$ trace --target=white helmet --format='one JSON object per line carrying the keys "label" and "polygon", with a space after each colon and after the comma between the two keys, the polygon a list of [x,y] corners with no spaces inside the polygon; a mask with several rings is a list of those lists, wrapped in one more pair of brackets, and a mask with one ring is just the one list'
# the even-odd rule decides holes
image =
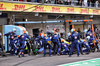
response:
{"label": "white helmet", "polygon": [[86,34],[88,30],[86,29],[84,31]]}
{"label": "white helmet", "polygon": [[71,28],[71,33],[75,31],[74,27],[72,30]]}
{"label": "white helmet", "polygon": [[87,36],[88,41],[90,38],[90,36]]}
{"label": "white helmet", "polygon": [[72,33],[67,33],[68,38],[71,34]]}
{"label": "white helmet", "polygon": [[28,31],[26,31],[26,34],[28,34]]}

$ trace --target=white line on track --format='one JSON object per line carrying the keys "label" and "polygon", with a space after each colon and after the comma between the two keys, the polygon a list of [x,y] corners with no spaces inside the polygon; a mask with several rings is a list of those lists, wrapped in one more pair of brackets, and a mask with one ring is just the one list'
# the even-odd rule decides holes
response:
{"label": "white line on track", "polygon": [[[83,62],[81,61],[76,61],[78,62],[74,62],[65,64],[58,65],[56,66],[60,66],[70,64],[79,62]],[[100,59],[100,58],[95,58],[94,59],[90,59],[88,60]],[[89,61],[87,60],[82,60],[85,61]],[[74,64],[74,66],[75,66],[75,65]]]}

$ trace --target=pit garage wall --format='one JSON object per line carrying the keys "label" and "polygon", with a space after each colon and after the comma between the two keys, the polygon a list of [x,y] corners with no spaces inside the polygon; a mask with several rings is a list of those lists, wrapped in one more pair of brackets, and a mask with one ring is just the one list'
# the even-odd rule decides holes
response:
{"label": "pit garage wall", "polygon": [[[64,28],[65,32],[65,33],[67,37],[67,33],[71,31],[69,29],[70,25],[74,25],[73,24],[75,25],[75,29],[78,30],[79,27],[82,33],[84,30],[85,29],[90,27],[88,26],[92,24],[89,22],[83,23],[85,22],[76,22],[78,23],[74,23],[68,24],[70,23],[61,24],[59,25],[64,25],[65,29]],[[33,35],[32,29],[37,29],[38,27],[40,31],[41,29],[44,30],[45,33],[47,30],[47,25],[56,25],[54,23],[50,24],[42,23],[40,24],[26,24],[25,26],[27,30],[28,31],[30,36],[34,36]],[[93,21],[93,25],[94,24],[98,26],[98,28],[100,28],[99,24],[100,26],[100,19],[98,18],[99,19],[94,19]],[[65,18],[65,20],[71,20],[70,14],[69,16],[68,14]],[[85,16],[84,20],[85,18],[85,20],[89,20],[89,17],[91,16]],[[47,20],[48,19],[46,15],[44,18],[43,16],[43,20]],[[80,20],[82,19],[78,19],[76,20]],[[52,29],[51,27],[50,31]],[[73,20],[75,20],[74,18]],[[95,16],[95,18],[96,18],[96,17]]]}
{"label": "pit garage wall", "polygon": [[[4,26],[0,25],[0,33],[3,34],[3,27]],[[0,39],[1,43],[2,45],[3,43],[3,37]]]}
{"label": "pit garage wall", "polygon": [[29,32],[29,36],[33,36],[33,32],[32,29],[39,29],[39,31],[43,30],[45,34],[47,31],[52,31],[53,28],[57,28],[60,29],[60,33],[65,33],[65,27],[63,23],[51,23],[45,24],[47,23],[44,23],[40,24],[25,24],[25,27],[28,32]]}
{"label": "pit garage wall", "polygon": [[85,31],[83,29],[83,25],[75,25],[74,27],[76,31],[77,31],[79,28],[81,32]]}
{"label": "pit garage wall", "polygon": [[[84,29],[88,29],[91,28],[91,23],[87,22],[88,23],[81,22],[79,23],[71,23],[71,25],[75,25],[74,26],[77,31],[79,27],[82,33],[84,31]],[[100,28],[100,27],[99,24],[100,26],[100,21],[99,20],[95,20],[92,22],[96,27]]]}
{"label": "pit garage wall", "polygon": [[[3,36],[4,33],[3,34],[4,30],[3,32],[4,26],[5,25],[9,24],[7,22],[7,18],[0,18],[0,32],[1,32]],[[2,39],[0,39],[1,43],[4,44],[4,38],[2,36]]]}
{"label": "pit garage wall", "polygon": [[[53,24],[55,23],[50,24],[46,24],[42,23],[44,24],[27,24],[25,25],[26,29],[29,33],[29,36],[33,36],[33,32],[32,29],[39,29],[40,32],[41,30],[41,28],[44,32],[48,31],[52,31],[52,28],[58,28],[60,29],[60,33],[65,33],[67,37],[67,33],[71,30],[69,30],[69,26],[67,22],[66,27],[65,29],[65,25],[64,25],[60,23],[56,24],[57,23]],[[90,25],[86,24],[85,25],[81,24],[75,24],[75,28],[77,31],[79,27],[82,33],[84,30],[84,29],[89,28],[90,28]],[[99,25],[95,23],[93,24],[96,24],[96,25],[99,29],[100,31],[100,25]],[[59,26],[60,27],[58,27],[58,26]]]}
{"label": "pit garage wall", "polygon": [[33,31],[31,30],[35,29],[39,29],[39,31],[44,30],[42,31],[46,32],[46,24],[42,24],[44,23],[40,24],[26,24],[25,27],[28,32],[29,32],[29,36],[33,36]]}
{"label": "pit garage wall", "polygon": [[7,24],[7,18],[0,18],[0,25],[4,25]]}
{"label": "pit garage wall", "polygon": [[50,24],[46,24],[46,27],[47,31],[51,32],[53,28],[60,29],[60,33],[65,33],[65,27],[64,23],[48,23]]}

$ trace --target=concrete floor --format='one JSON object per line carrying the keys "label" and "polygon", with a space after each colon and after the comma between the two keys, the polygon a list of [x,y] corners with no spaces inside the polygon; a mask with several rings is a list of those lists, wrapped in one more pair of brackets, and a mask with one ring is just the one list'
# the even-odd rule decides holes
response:
{"label": "concrete floor", "polygon": [[43,54],[41,54],[34,56],[35,55],[31,56],[25,55],[25,57],[18,58],[18,56],[14,56],[0,57],[0,66],[57,66],[58,65],[70,63],[80,61],[91,59],[98,58],[100,58],[100,52],[93,52],[95,53],[91,53],[88,55],[80,55],[80,58],[79,56],[78,58],[76,54],[72,55],[72,57],[68,57],[68,55],[66,55],[56,56],[58,55],[50,57],[48,55],[45,57],[43,57]]}

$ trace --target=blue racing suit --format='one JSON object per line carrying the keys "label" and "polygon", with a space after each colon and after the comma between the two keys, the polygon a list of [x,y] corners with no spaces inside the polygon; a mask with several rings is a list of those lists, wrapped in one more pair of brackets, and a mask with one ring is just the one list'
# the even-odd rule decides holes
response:
{"label": "blue racing suit", "polygon": [[[94,37],[95,42],[96,40],[95,44],[97,49],[99,50],[98,42]],[[89,36],[91,37],[90,40],[93,41],[93,36]]]}
{"label": "blue racing suit", "polygon": [[34,39],[36,40],[36,44],[40,43],[38,44],[41,46],[42,46],[41,42],[40,38],[41,40],[41,36],[38,36]]}
{"label": "blue racing suit", "polygon": [[82,55],[83,53],[81,41],[77,42],[79,43],[79,48],[81,52]]}
{"label": "blue racing suit", "polygon": [[72,35],[68,36],[68,41],[71,42],[72,40],[71,36]]}
{"label": "blue racing suit", "polygon": [[26,38],[30,39],[30,37],[26,34],[24,34],[19,37],[20,41],[20,48],[21,48],[20,52],[24,52],[25,46],[25,42]]}
{"label": "blue racing suit", "polygon": [[72,39],[70,40],[72,41],[71,48],[69,54],[69,56],[71,56],[74,48],[76,47],[77,49],[77,54],[79,57],[79,47],[80,37],[78,33],[74,32],[73,32],[71,36]]}
{"label": "blue racing suit", "polygon": [[68,48],[69,45],[66,43],[62,42],[62,46],[64,49],[64,51],[62,51],[62,54],[68,54],[66,53],[69,49]]}
{"label": "blue racing suit", "polygon": [[[91,30],[87,32],[86,36],[90,36],[90,40],[89,41],[91,46],[92,44],[94,46],[93,40],[93,35]],[[95,38],[94,39],[96,42],[95,42],[97,49],[99,49],[98,42]]]}
{"label": "blue racing suit", "polygon": [[48,36],[44,37],[43,36],[42,42],[43,40],[44,52],[44,56],[46,56],[46,49],[48,45],[49,47],[49,54],[51,57],[52,48],[51,41],[50,37],[46,37]]}
{"label": "blue racing suit", "polygon": [[90,47],[88,43],[89,42],[82,42],[83,46],[85,46],[86,49],[83,50],[83,52],[90,52]]}
{"label": "blue racing suit", "polygon": [[17,39],[12,38],[10,40],[10,44],[11,50],[10,50],[12,55],[13,53],[15,55],[17,52],[17,45],[16,47],[15,42]]}
{"label": "blue racing suit", "polygon": [[[15,39],[16,34],[14,32],[10,32],[3,35],[5,36],[9,36],[10,43],[11,43],[12,37],[12,35]],[[10,44],[9,45],[10,47]]]}
{"label": "blue racing suit", "polygon": [[[86,37],[89,36],[93,35],[92,32],[92,30],[89,30],[88,32],[87,30]],[[92,38],[92,37],[91,36],[91,38]]]}
{"label": "blue racing suit", "polygon": [[15,38],[16,34],[13,32],[10,32],[3,35],[11,37],[10,38],[10,40],[13,35]]}
{"label": "blue racing suit", "polygon": [[56,55],[56,46],[58,46],[57,54],[59,54],[60,49],[61,47],[60,42],[61,40],[58,34],[54,34],[52,37],[52,41],[54,45],[54,55]]}
{"label": "blue racing suit", "polygon": [[[14,32],[11,32],[4,34],[4,36],[8,36],[9,37],[10,45],[9,43],[11,54],[13,54],[12,51],[14,49],[16,49],[14,45],[15,41],[14,39],[16,35]],[[14,53],[15,55],[15,50]],[[13,40],[12,38],[13,36]]]}
{"label": "blue racing suit", "polygon": [[16,42],[17,50],[17,55],[19,53],[20,49],[20,39],[18,37],[16,41],[18,42]]}
{"label": "blue racing suit", "polygon": [[17,38],[16,46],[20,48],[20,40],[21,39]]}

